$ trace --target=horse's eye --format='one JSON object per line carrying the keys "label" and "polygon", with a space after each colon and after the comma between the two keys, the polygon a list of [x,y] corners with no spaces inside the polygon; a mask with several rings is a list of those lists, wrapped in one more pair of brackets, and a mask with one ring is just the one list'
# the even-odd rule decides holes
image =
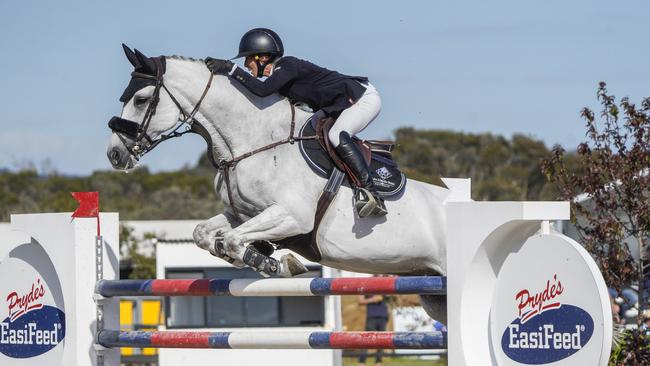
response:
{"label": "horse's eye", "polygon": [[150,98],[144,97],[136,97],[134,101],[135,105],[137,106],[141,106],[145,104],[149,99]]}

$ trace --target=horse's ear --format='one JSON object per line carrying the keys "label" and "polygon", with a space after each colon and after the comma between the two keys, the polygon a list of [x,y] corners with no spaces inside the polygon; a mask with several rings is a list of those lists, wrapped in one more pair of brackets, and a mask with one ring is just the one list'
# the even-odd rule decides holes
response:
{"label": "horse's ear", "polygon": [[134,49],[137,60],[142,68],[142,72],[153,75],[156,75],[156,65],[154,61],[136,49]]}
{"label": "horse's ear", "polygon": [[128,46],[123,43],[122,42],[122,47],[127,58],[134,68],[137,68],[139,64],[138,65],[138,60],[136,55]]}

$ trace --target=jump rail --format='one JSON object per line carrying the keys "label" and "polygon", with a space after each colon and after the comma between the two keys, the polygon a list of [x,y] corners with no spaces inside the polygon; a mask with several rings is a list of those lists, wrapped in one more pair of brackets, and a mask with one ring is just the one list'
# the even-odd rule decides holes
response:
{"label": "jump rail", "polygon": [[379,277],[357,278],[296,278],[234,279],[142,280],[100,280],[96,286],[96,293],[105,297],[130,296],[307,296],[381,294],[413,294],[442,295],[446,294],[446,277],[436,276],[413,276],[409,277]]}
{"label": "jump rail", "polygon": [[[173,352],[162,348],[327,349],[443,349],[448,346],[448,361],[450,366],[464,366],[553,364],[558,366],[607,365],[612,343],[612,318],[607,287],[594,261],[580,244],[552,229],[549,220],[567,220],[570,212],[569,202],[474,202],[469,199],[469,187],[466,183],[461,193],[452,193],[445,206],[445,242],[454,244],[446,247],[447,277],[418,277],[331,279],[248,279],[109,281],[119,276],[119,219],[116,213],[100,214],[102,237],[97,237],[97,220],[93,218],[70,219],[70,213],[12,215],[11,231],[3,234],[5,256],[0,258],[0,279],[0,297],[30,301],[28,312],[11,304],[8,317],[0,321],[0,364],[4,366],[51,365],[80,366],[120,366],[120,347],[160,347],[161,359],[170,364],[201,364],[192,352]],[[330,325],[314,329],[217,332],[203,329],[198,331],[119,332],[119,296],[305,296],[375,294],[412,294],[441,295],[446,293],[449,332],[406,333],[334,332]],[[537,306],[547,306],[546,310],[523,323],[521,314],[535,311]],[[221,352],[215,361],[234,360],[240,363],[236,352]],[[270,366],[286,363],[285,358],[268,358],[262,361]],[[303,362],[315,360],[307,356],[299,356]],[[538,296],[550,301],[535,302]]]}
{"label": "jump rail", "polygon": [[162,348],[259,349],[384,349],[447,349],[447,332],[308,332],[290,331],[220,332],[188,331],[129,331],[103,330],[98,333],[98,343],[106,348],[123,347]]}

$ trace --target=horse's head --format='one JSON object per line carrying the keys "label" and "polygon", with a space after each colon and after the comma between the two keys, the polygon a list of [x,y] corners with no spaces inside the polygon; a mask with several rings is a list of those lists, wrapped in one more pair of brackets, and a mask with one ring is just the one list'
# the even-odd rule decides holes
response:
{"label": "horse's head", "polygon": [[[166,64],[164,57],[148,57],[137,50],[133,51],[124,44],[123,48],[127,58],[134,67],[130,81],[119,100],[123,103],[121,116],[112,118],[109,122],[112,134],[107,153],[109,161],[115,169],[129,169],[134,167],[140,158],[159,143],[168,138],[180,134],[175,131],[180,127],[178,123],[182,110],[177,102],[165,87],[163,80]],[[162,93],[161,89],[167,91]]]}
{"label": "horse's head", "polygon": [[[276,132],[282,134],[289,133],[289,119],[294,117],[288,101],[277,94],[263,98],[257,97],[225,76],[214,76],[203,61],[174,56],[166,57],[148,57],[123,45],[126,56],[134,68],[130,81],[119,100],[123,103],[121,116],[112,118],[108,124],[112,132],[107,154],[113,168],[127,170],[136,166],[140,158],[164,140],[190,132],[198,133],[206,140],[212,163],[216,168],[218,160],[227,160],[241,153],[274,141],[273,137]],[[251,125],[259,125],[259,120],[265,120],[264,129],[251,129]],[[207,77],[207,82],[201,93],[197,86],[204,82]],[[181,131],[181,127],[191,127]]]}

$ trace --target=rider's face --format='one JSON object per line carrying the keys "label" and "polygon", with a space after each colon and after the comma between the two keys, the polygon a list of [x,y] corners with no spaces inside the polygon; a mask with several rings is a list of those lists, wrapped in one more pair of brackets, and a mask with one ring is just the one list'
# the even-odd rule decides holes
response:
{"label": "rider's face", "polygon": [[252,56],[247,56],[245,59],[244,64],[246,68],[254,74],[258,73],[257,72],[257,64],[256,66],[255,58]]}
{"label": "rider's face", "polygon": [[249,69],[253,75],[257,75],[258,67],[256,61],[259,61],[261,65],[265,65],[264,75],[269,77],[272,66],[273,65],[267,64],[270,59],[270,55],[259,55],[255,56],[246,56],[244,63],[245,67]]}

